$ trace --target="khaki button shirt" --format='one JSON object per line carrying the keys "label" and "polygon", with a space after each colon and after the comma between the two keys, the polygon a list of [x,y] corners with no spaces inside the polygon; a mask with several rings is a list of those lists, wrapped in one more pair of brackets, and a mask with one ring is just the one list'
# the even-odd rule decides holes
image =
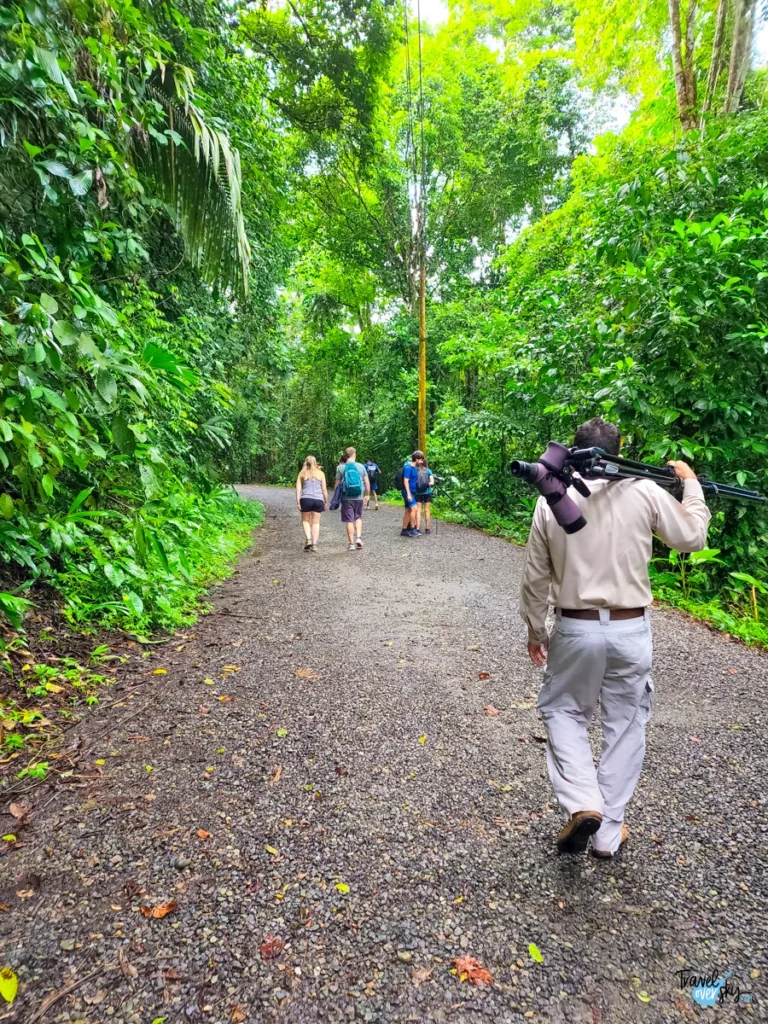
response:
{"label": "khaki button shirt", "polygon": [[647,607],[653,601],[647,567],[652,556],[652,538],[654,534],[672,549],[685,552],[697,551],[705,548],[710,515],[698,479],[684,479],[682,504],[667,491],[651,481],[637,480],[586,480],[591,493],[586,499],[571,488],[568,495],[583,509],[588,525],[570,536],[558,525],[543,497],[538,499],[526,549],[520,598],[520,613],[527,624],[530,642],[543,642],[547,639],[546,622],[548,607],[571,609],[615,609]]}

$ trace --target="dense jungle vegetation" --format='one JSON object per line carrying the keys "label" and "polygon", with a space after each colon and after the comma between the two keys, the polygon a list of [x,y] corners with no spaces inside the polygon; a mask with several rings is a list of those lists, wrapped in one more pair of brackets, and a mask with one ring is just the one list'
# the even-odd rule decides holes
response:
{"label": "dense jungle vegetation", "polygon": [[[768,489],[768,220],[768,119],[759,40],[765,12],[757,0],[621,0],[607,8],[596,0],[453,0],[445,21],[428,25],[395,0],[180,0],[26,0],[0,8],[0,607],[18,624],[34,583],[54,588],[73,624],[99,622],[141,632],[186,621],[201,590],[246,542],[257,513],[226,485],[237,480],[293,481],[300,458],[311,451],[329,468],[349,442],[383,466],[385,483],[416,442],[419,254],[426,257],[428,357],[428,454],[433,467],[459,482],[446,489],[446,513],[457,499],[480,523],[522,539],[534,496],[506,474],[510,457],[534,458],[550,438],[567,440],[578,422],[599,412],[621,423],[628,454],[655,460],[683,457],[714,478]],[[768,523],[760,508],[715,500],[710,552],[656,563],[657,591],[748,638],[768,642]]]}

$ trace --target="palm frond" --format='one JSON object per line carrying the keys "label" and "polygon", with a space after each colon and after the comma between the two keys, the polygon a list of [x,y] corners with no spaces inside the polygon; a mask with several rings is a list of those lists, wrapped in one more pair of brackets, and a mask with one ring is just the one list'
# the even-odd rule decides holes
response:
{"label": "palm frond", "polygon": [[145,85],[146,93],[165,111],[167,126],[164,133],[154,129],[133,133],[133,144],[146,168],[151,174],[163,200],[172,211],[189,256],[204,280],[213,285],[231,288],[240,295],[247,295],[250,252],[242,211],[240,158],[226,133],[206,123],[202,114],[187,98],[183,104],[176,98],[178,91],[167,78],[163,86],[152,83]]}

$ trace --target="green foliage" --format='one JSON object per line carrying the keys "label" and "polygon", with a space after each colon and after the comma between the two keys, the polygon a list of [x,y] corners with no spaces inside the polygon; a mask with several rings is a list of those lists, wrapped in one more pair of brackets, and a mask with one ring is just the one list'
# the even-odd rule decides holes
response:
{"label": "green foliage", "polygon": [[[41,0],[0,10],[0,347],[0,572],[15,584],[0,601],[5,618],[17,625],[27,606],[16,587],[41,580],[61,591],[67,616],[78,626],[94,620],[143,632],[188,621],[205,583],[220,577],[246,539],[259,511],[219,488],[217,479],[233,479],[263,445],[264,426],[273,420],[272,387],[287,366],[287,355],[275,332],[274,286],[283,253],[277,233],[283,183],[271,145],[274,124],[264,102],[265,72],[233,50],[234,33],[215,0],[173,8],[124,2]],[[257,240],[258,280],[246,299],[250,255],[247,226]],[[228,125],[219,117],[240,100],[239,120]],[[232,447],[234,423],[243,428]]]}

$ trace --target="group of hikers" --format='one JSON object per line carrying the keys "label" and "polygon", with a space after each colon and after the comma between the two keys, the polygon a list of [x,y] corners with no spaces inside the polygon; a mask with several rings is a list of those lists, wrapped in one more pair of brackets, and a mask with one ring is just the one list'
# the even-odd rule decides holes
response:
{"label": "group of hikers", "polygon": [[[354,551],[363,547],[362,532],[362,514],[373,498],[374,510],[379,510],[379,484],[382,470],[372,458],[363,463],[358,461],[355,447],[348,447],[341,456],[335,473],[335,489],[330,501],[324,471],[312,454],[306,457],[296,480],[296,499],[301,518],[305,540],[304,551],[317,552],[321,515],[325,510],[340,508],[342,521],[345,525],[348,550]],[[421,537],[422,513],[424,522],[424,533],[430,534],[431,503],[434,490],[435,478],[422,451],[416,449],[395,475],[395,485],[400,491],[405,505],[401,533],[402,537]]]}

